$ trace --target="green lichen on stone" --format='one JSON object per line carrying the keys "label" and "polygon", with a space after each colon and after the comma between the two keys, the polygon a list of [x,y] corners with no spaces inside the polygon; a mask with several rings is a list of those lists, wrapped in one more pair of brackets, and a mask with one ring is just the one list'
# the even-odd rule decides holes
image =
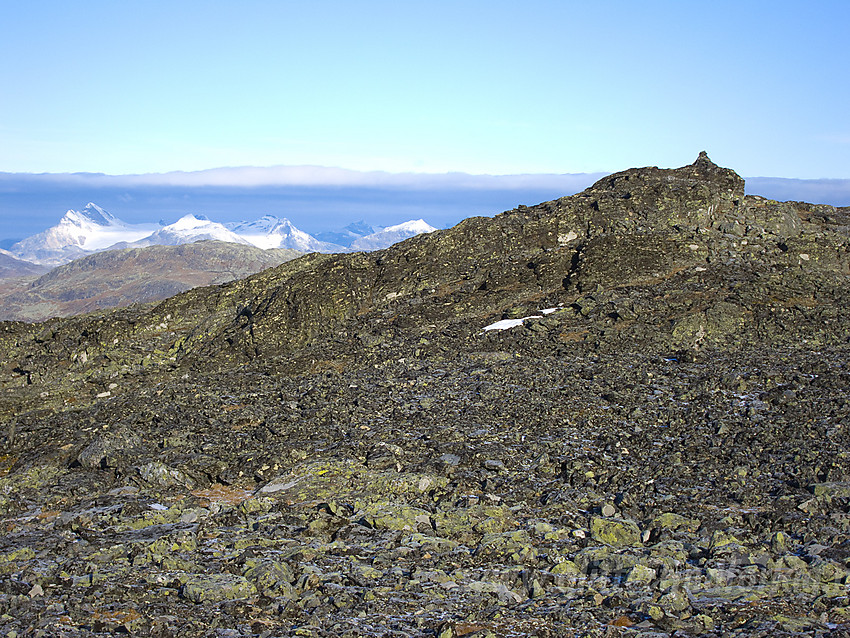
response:
{"label": "green lichen on stone", "polygon": [[190,554],[196,551],[198,547],[197,539],[195,535],[189,532],[177,532],[159,538],[151,543],[146,548],[146,553],[155,561],[161,563],[165,560],[179,558],[185,561],[185,554]]}
{"label": "green lichen on stone", "polygon": [[524,530],[518,530],[513,532],[491,533],[484,534],[476,550],[476,554],[482,556],[501,556],[506,557],[517,563],[521,563],[535,559],[537,555],[537,551],[528,532]]}
{"label": "green lichen on stone", "polygon": [[699,528],[700,522],[698,519],[691,519],[676,513],[666,512],[655,517],[650,523],[648,527],[670,530],[675,530],[684,529],[690,531],[694,531]]}
{"label": "green lichen on stone", "polygon": [[0,554],[0,574],[10,574],[19,570],[23,564],[35,558],[35,552],[28,547],[21,548]]}
{"label": "green lichen on stone", "polygon": [[626,582],[630,584],[643,584],[651,582],[656,578],[656,571],[650,567],[642,564],[637,564],[630,570],[626,579]]}
{"label": "green lichen on stone", "polygon": [[641,534],[640,529],[635,521],[628,519],[604,518],[596,516],[591,519],[590,529],[592,538],[597,541],[615,547],[622,547],[637,546],[641,545]]}
{"label": "green lichen on stone", "polygon": [[208,602],[221,602],[227,600],[250,598],[257,595],[257,588],[244,577],[231,574],[216,574],[212,575],[192,575],[183,586],[182,591],[183,597],[195,603]]}
{"label": "green lichen on stone", "polygon": [[832,498],[850,497],[850,482],[827,482],[823,483],[817,483],[810,486],[810,488],[815,497],[821,497],[826,496]]}
{"label": "green lichen on stone", "polygon": [[291,597],[293,592],[291,583],[295,581],[295,576],[291,568],[286,562],[265,560],[249,568],[243,574],[247,580],[251,581],[259,592],[268,597]]}
{"label": "green lichen on stone", "polygon": [[377,529],[402,530],[416,530],[420,523],[430,526],[430,513],[423,509],[410,506],[390,503],[372,503],[363,510],[363,519],[371,526]]}

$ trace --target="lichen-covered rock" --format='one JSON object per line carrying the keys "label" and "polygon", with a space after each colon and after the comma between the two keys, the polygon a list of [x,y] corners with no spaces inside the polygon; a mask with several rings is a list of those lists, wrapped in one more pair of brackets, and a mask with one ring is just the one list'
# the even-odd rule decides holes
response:
{"label": "lichen-covered rock", "polygon": [[430,527],[430,513],[422,509],[403,505],[374,503],[363,510],[362,516],[364,521],[376,529],[403,530],[410,531],[418,529],[419,525]]}
{"label": "lichen-covered rock", "polygon": [[630,584],[644,584],[652,582],[656,577],[656,571],[648,566],[638,563],[630,570],[626,579],[626,582]]}
{"label": "lichen-covered rock", "polygon": [[604,543],[616,547],[621,547],[638,546],[642,544],[641,537],[641,531],[637,523],[633,520],[612,518],[592,517],[590,525],[591,537],[598,542]]}
{"label": "lichen-covered rock", "polygon": [[295,574],[287,563],[280,561],[264,561],[247,569],[244,574],[245,578],[253,584],[259,593],[269,597],[291,597],[293,593],[292,584],[295,580]]}
{"label": "lichen-covered rock", "polygon": [[582,291],[593,291],[598,286],[608,288],[646,283],[665,279],[677,271],[704,263],[707,255],[707,250],[691,241],[684,241],[668,235],[639,233],[626,235],[602,235],[589,241],[582,252],[574,278],[577,288]]}
{"label": "lichen-covered rock", "polygon": [[581,568],[574,562],[568,559],[564,559],[558,561],[550,570],[552,574],[561,575],[576,575],[581,573]]}
{"label": "lichen-covered rock", "polygon": [[196,603],[209,602],[220,602],[228,600],[251,598],[257,594],[257,588],[244,577],[231,574],[216,574],[214,575],[196,575],[189,578],[183,586],[182,594],[186,599]]}
{"label": "lichen-covered rock", "polygon": [[740,540],[730,533],[723,530],[716,530],[712,535],[709,546],[711,551],[716,552],[723,550],[728,550],[732,547],[740,547]]}
{"label": "lichen-covered rock", "polygon": [[614,550],[607,547],[589,547],[579,551],[573,558],[577,566],[582,573],[594,575],[602,574],[619,576],[624,576],[641,562],[642,557],[634,553]]}
{"label": "lichen-covered rock", "polygon": [[652,519],[648,526],[650,528],[655,528],[667,530],[678,530],[683,529],[691,532],[696,531],[699,527],[700,521],[696,519],[691,519],[673,512],[665,512]]}
{"label": "lichen-covered rock", "polygon": [[88,468],[97,468],[116,467],[120,464],[123,457],[131,455],[135,448],[141,445],[141,440],[138,434],[123,429],[115,432],[107,432],[97,436],[83,449],[78,453],[77,460],[81,466]]}
{"label": "lichen-covered rock", "polygon": [[663,594],[660,598],[658,602],[667,615],[677,615],[689,609],[691,605],[687,591],[683,588],[679,587],[673,587]]}
{"label": "lichen-covered rock", "polygon": [[829,482],[827,483],[817,483],[810,486],[810,488],[815,497],[826,497],[833,498],[850,497],[850,482]]}
{"label": "lichen-covered rock", "polygon": [[161,487],[168,487],[178,485],[191,486],[195,483],[181,471],[175,468],[171,468],[160,462],[151,462],[139,467],[138,470],[139,476],[145,481],[153,485]]}
{"label": "lichen-covered rock", "polygon": [[702,312],[688,315],[676,321],[673,327],[672,335],[672,342],[675,347],[701,347],[708,343],[729,341],[744,324],[745,318],[745,310],[734,304],[723,302],[719,302]]}
{"label": "lichen-covered rock", "polygon": [[524,530],[518,530],[513,532],[491,533],[484,534],[476,550],[476,554],[480,556],[494,556],[505,557],[517,563],[527,562],[537,557],[537,552],[528,533]]}
{"label": "lichen-covered rock", "polygon": [[456,549],[459,545],[457,541],[419,533],[415,533],[403,538],[401,542],[405,546],[418,549],[424,552],[441,553],[450,552]]}
{"label": "lichen-covered rock", "polygon": [[455,508],[448,510],[439,510],[433,516],[434,525],[439,535],[449,538],[462,538],[471,537],[471,532],[483,533],[498,533],[511,529],[515,523],[515,517],[508,507],[501,505],[473,505],[467,508]]}

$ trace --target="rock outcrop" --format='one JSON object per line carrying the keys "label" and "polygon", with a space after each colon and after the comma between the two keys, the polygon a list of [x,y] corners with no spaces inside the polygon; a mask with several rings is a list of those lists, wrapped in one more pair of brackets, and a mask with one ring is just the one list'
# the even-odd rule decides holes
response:
{"label": "rock outcrop", "polygon": [[308,255],[242,280],[183,293],[160,303],[35,324],[0,323],[2,357],[0,507],[7,532],[0,548],[0,622],[7,632],[76,635],[125,631],[161,636],[396,635],[434,636],[583,635],[841,635],[848,630],[850,463],[847,418],[850,255],[849,210],[744,195],[744,180],[701,155],[694,164],[678,169],[637,168],[606,177],[578,195],[476,219],[369,254]]}

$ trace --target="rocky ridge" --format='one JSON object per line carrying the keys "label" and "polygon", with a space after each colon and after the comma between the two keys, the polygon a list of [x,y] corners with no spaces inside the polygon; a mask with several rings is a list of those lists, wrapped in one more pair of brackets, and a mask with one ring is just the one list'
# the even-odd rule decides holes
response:
{"label": "rocky ridge", "polygon": [[[440,636],[587,635],[847,635],[850,550],[850,464],[848,460],[848,209],[744,196],[744,180],[701,155],[694,164],[678,169],[634,168],[602,179],[578,195],[464,222],[372,254],[307,255],[240,281],[184,293],[157,304],[37,324],[0,323],[2,451],[0,502],[6,533],[0,552],[0,624],[19,635],[92,635],[126,631],[160,636],[397,635]],[[483,329],[500,319],[516,319],[510,330]]]}

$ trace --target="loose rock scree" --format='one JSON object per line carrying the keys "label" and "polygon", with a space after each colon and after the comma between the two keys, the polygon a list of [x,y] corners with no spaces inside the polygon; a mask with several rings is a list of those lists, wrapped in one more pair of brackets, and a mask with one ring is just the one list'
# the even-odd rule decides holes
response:
{"label": "loose rock scree", "polygon": [[369,254],[307,255],[240,281],[190,290],[160,303],[31,324],[0,323],[2,448],[0,452],[0,624],[7,635],[289,636],[842,636],[850,631],[847,593],[850,541],[848,210],[744,195],[744,180],[701,155],[694,164],[673,170],[632,169],[605,178],[580,194],[463,223]]}

